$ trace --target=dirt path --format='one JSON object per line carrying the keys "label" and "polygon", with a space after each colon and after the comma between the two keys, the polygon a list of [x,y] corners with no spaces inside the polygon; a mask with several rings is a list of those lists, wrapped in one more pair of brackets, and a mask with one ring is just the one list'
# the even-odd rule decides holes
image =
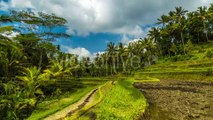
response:
{"label": "dirt path", "polygon": [[59,111],[52,115],[44,119],[45,120],[60,120],[68,116],[70,116],[74,113],[82,108],[89,102],[90,102],[90,100],[93,95],[98,89],[95,89],[93,90],[80,100],[76,103],[71,105],[60,111]]}
{"label": "dirt path", "polygon": [[147,108],[145,112],[140,119],[143,120],[213,120],[213,82],[197,81],[187,81],[167,80],[161,80],[161,82],[151,83],[135,83],[134,86],[139,89],[140,89],[147,99],[148,101],[149,106]]}

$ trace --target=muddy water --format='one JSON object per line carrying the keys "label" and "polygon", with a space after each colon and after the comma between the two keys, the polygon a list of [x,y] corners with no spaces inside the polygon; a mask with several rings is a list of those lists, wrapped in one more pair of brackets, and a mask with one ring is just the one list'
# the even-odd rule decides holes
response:
{"label": "muddy water", "polygon": [[213,83],[211,82],[195,81],[187,81],[165,80],[161,80],[161,82],[155,83],[135,83],[134,86],[139,89],[140,89],[143,94],[144,94],[148,101],[148,106],[145,112],[140,119],[141,120],[213,120]]}

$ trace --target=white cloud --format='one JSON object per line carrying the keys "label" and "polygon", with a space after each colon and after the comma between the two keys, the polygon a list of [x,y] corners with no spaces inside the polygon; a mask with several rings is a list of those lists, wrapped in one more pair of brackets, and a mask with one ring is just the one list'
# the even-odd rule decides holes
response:
{"label": "white cloud", "polygon": [[14,31],[10,31],[12,32],[5,32],[0,34],[11,39],[17,36],[18,34],[19,36],[19,33]]}
{"label": "white cloud", "polygon": [[62,46],[65,50],[66,48],[66,52],[77,55],[81,58],[82,57],[93,57],[93,54],[85,48],[81,47],[74,48],[66,46]]}
{"label": "white cloud", "polygon": [[131,35],[135,37],[141,37],[141,34],[145,34],[145,33],[140,26],[144,26],[145,25],[154,23],[162,14],[166,14],[169,10],[173,10],[175,6],[182,6],[186,9],[191,10],[195,10],[199,6],[208,5],[213,1],[211,0],[167,0],[109,0],[9,0],[11,1],[7,4],[0,2],[1,9],[5,9],[12,8],[19,9],[32,8],[36,10],[45,12],[50,13],[54,13],[58,15],[67,19],[69,23],[67,24],[70,29],[66,32],[73,34],[85,36],[92,32],[94,33],[105,32],[109,33],[120,34]]}
{"label": "white cloud", "polygon": [[105,52],[98,52],[92,53],[88,50],[86,48],[80,47],[74,48],[67,46],[62,45],[62,48],[66,50],[67,53],[74,54],[79,56],[79,60],[80,59],[83,57],[90,57],[92,61],[93,59],[94,61],[94,59],[97,55],[98,53],[100,55],[104,53]]}
{"label": "white cloud", "polygon": [[131,35],[125,34],[123,34],[121,40],[120,39],[121,43],[126,44],[128,44],[135,41],[138,41],[139,38],[143,38],[146,37],[146,36],[148,32],[151,28],[151,27],[155,27],[153,26],[144,28],[142,31],[139,27],[138,25],[135,29],[135,31],[133,31],[132,30]]}
{"label": "white cloud", "polygon": [[131,40],[127,35],[123,35],[121,39],[121,43],[126,44]]}
{"label": "white cloud", "polygon": [[0,1],[0,10],[4,10],[5,11],[9,9],[9,7],[7,3]]}
{"label": "white cloud", "polygon": [[128,45],[131,43],[135,43],[139,41],[141,39],[133,39],[129,41],[125,44]]}

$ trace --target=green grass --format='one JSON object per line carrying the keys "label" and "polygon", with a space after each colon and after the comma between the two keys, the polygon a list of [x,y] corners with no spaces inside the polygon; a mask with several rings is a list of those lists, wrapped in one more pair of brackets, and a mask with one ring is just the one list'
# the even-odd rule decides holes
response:
{"label": "green grass", "polygon": [[160,80],[160,79],[152,77],[147,76],[141,77],[139,77],[135,76],[135,78],[134,82],[159,82]]}
{"label": "green grass", "polygon": [[82,119],[84,120],[88,117],[81,116],[85,114],[89,111],[89,110],[96,106],[96,105],[102,101],[107,92],[111,90],[113,86],[111,83],[112,82],[108,82],[104,84],[100,86],[99,86],[97,91],[92,97],[91,99],[90,97],[90,101],[80,110],[75,113],[70,117],[68,117],[65,119],[71,120],[78,119]]}
{"label": "green grass", "polygon": [[78,90],[74,92],[69,94],[70,95],[63,95],[67,97],[63,97],[60,99],[53,99],[48,101],[44,101],[38,104],[38,105],[32,114],[28,119],[29,120],[36,120],[44,118],[68,106],[69,105],[74,103],[78,101],[79,100],[89,92],[97,86],[89,86],[87,87],[78,89]]}
{"label": "green grass", "polygon": [[127,79],[129,80],[124,79],[122,80],[118,80],[114,86],[113,85],[112,89],[107,92],[104,98],[99,104],[89,111],[87,115],[81,117],[82,120],[89,119],[89,118],[85,116],[89,116],[88,114],[90,113],[96,114],[97,118],[97,119],[104,120],[129,120],[138,118],[144,111],[146,106],[146,100],[144,96],[143,96],[141,92],[132,86],[133,80],[134,79]]}

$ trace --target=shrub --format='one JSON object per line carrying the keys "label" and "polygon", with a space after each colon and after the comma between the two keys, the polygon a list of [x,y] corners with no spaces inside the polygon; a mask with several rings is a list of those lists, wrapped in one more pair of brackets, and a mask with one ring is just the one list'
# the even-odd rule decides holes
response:
{"label": "shrub", "polygon": [[189,54],[188,54],[186,55],[179,55],[173,56],[169,58],[172,62],[180,61],[189,60],[194,56]]}
{"label": "shrub", "polygon": [[197,47],[198,53],[204,53],[206,50],[202,48],[198,47],[198,49]]}
{"label": "shrub", "polygon": [[213,58],[213,49],[209,50],[206,52],[206,57],[209,58]]}
{"label": "shrub", "polygon": [[193,49],[193,45],[190,39],[189,41],[188,39],[187,44],[185,44],[185,49],[186,53],[191,53]]}

